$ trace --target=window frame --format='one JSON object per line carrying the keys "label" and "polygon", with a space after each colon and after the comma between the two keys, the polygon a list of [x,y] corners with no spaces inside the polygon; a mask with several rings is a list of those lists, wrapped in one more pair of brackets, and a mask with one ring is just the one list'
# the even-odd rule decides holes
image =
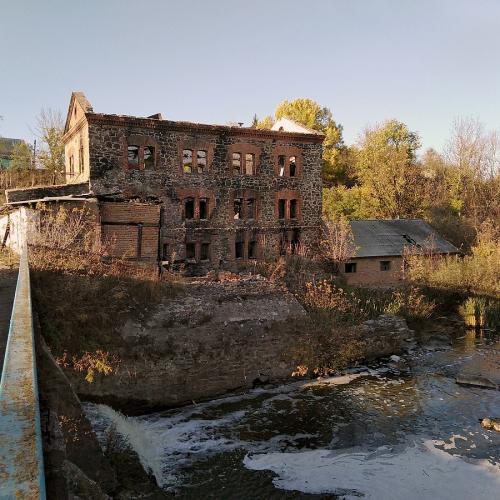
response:
{"label": "window frame", "polygon": [[353,274],[357,273],[357,263],[355,262],[348,262],[344,264],[344,273],[347,274]]}
{"label": "window frame", "polygon": [[82,174],[84,171],[84,150],[82,141],[80,139],[79,150],[79,159],[78,163],[79,169],[79,174]]}
{"label": "window frame", "polygon": [[[211,260],[211,256],[210,251],[211,246],[210,242],[204,241],[203,240],[200,244],[200,262],[208,262]],[[206,258],[204,258],[203,251],[204,247],[205,248],[207,249]]]}
{"label": "window frame", "polygon": [[[198,200],[198,215],[199,220],[208,220],[209,216],[209,199],[204,197],[199,197]],[[204,217],[202,217],[202,202],[204,205]]]}
{"label": "window frame", "polygon": [[[232,143],[227,148],[227,156],[231,174],[234,176],[238,175],[245,176],[254,176],[258,174],[259,165],[261,153],[261,148],[255,144],[245,143]],[[239,166],[237,169],[234,162],[236,159],[233,155],[239,155]],[[247,163],[251,165],[251,172],[247,170]]]}
{"label": "window frame", "polygon": [[[151,170],[156,169],[158,162],[158,155],[159,147],[156,141],[151,136],[132,135],[125,139],[125,164],[126,170]],[[130,148],[137,148],[137,161],[131,161],[130,156]],[[146,149],[150,150],[150,155],[146,160]]]}
{"label": "window frame", "polygon": [[[199,174],[204,174],[207,169],[208,155],[208,151],[200,148],[196,150],[196,173]],[[200,165],[204,165],[201,170],[201,173],[200,170]],[[200,156],[200,153],[204,153],[204,156]],[[200,163],[200,160],[204,160],[204,162]]]}
{"label": "window frame", "polygon": [[[274,149],[272,153],[273,162],[274,166],[275,176],[281,178],[297,178],[302,176],[302,152],[300,148],[295,146],[286,146],[282,144],[278,144]],[[295,171],[294,175],[290,175],[292,160],[294,158]]]}
{"label": "window frame", "polygon": [[[185,257],[186,261],[196,261],[196,242],[190,241],[186,241],[185,244]],[[193,253],[192,254],[192,256],[188,256],[188,247],[193,249],[191,253],[190,251],[189,254]]]}
{"label": "window frame", "polygon": [[278,198],[278,219],[281,220],[286,220],[287,218],[287,199],[285,198]]}
{"label": "window frame", "polygon": [[[182,169],[184,174],[193,174],[193,159],[194,155],[193,154],[193,150],[188,148],[186,148],[182,150]],[[185,152],[186,152],[189,151],[190,155],[190,163],[186,163],[185,160]],[[189,164],[189,171],[187,171],[186,168]]]}
{"label": "window frame", "polygon": [[390,260],[383,260],[379,261],[379,271],[382,272],[390,272],[391,270],[392,264],[391,266],[392,261]]}
{"label": "window frame", "polygon": [[[146,170],[154,169],[156,166],[156,147],[152,145],[144,145],[143,148],[142,157],[143,155],[143,169]],[[146,148],[147,150],[148,148],[150,155],[146,161]],[[148,161],[148,164],[145,163]]]}
{"label": "window frame", "polygon": [[69,157],[69,169],[68,173],[70,177],[73,177],[75,175],[74,168],[74,156],[72,153]]}
{"label": "window frame", "polygon": [[[196,218],[196,199],[193,197],[185,197],[183,201],[183,216],[184,220],[189,221],[195,220]],[[191,204],[192,217],[188,217],[188,204]]]}

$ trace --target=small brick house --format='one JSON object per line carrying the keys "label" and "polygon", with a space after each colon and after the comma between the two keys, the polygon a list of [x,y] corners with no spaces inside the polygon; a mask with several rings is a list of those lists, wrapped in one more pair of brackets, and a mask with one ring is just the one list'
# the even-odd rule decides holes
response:
{"label": "small brick house", "polygon": [[[321,231],[322,195],[321,163],[323,135],[291,122],[274,131],[234,126],[223,126],[164,120],[160,114],[142,117],[96,113],[82,92],[74,92],[71,97],[64,132],[66,185],[51,189],[50,196],[84,196],[98,202],[102,238],[113,242],[113,254],[148,262],[181,262],[204,269],[217,268],[238,268],[251,261],[295,250],[300,245],[313,250]],[[13,190],[7,195],[9,202],[45,197],[44,191],[31,190]]]}
{"label": "small brick house", "polygon": [[349,285],[370,286],[389,286],[399,284],[404,278],[404,262],[403,255],[405,248],[410,248],[413,252],[420,253],[431,250],[434,255],[447,255],[460,253],[457,248],[438,234],[431,226],[421,219],[399,219],[395,220],[354,220],[350,222],[355,248],[355,256],[344,264],[341,273]]}

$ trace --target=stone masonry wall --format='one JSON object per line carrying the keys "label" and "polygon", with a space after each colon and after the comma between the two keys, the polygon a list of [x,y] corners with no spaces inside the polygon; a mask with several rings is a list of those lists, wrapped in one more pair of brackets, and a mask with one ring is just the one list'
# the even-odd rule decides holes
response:
{"label": "stone masonry wall", "polygon": [[[199,262],[202,243],[209,243],[209,260],[212,266],[235,263],[235,241],[243,241],[245,249],[242,261],[248,258],[250,240],[258,240],[257,251],[259,258],[266,252],[277,255],[284,233],[289,243],[300,235],[300,242],[309,247],[317,242],[322,210],[321,173],[322,136],[302,135],[228,127],[204,126],[159,120],[105,115],[89,114],[90,182],[92,192],[98,196],[122,200],[137,199],[161,204],[163,211],[159,247],[164,249],[165,259],[186,257],[186,241],[196,245],[196,255],[193,260]],[[182,149],[207,151],[207,165],[204,173],[184,173],[182,165]],[[130,168],[127,158],[127,147],[131,144],[141,147],[139,162],[143,162],[143,147],[154,147],[155,165],[148,168]],[[256,171],[254,175],[233,174],[231,164],[231,152],[254,153]],[[257,216],[252,220],[234,220],[234,197],[255,198]],[[278,173],[278,154],[293,154],[297,159],[297,177],[280,177]],[[280,198],[287,200],[287,216],[291,199],[297,199],[297,219],[278,220],[278,202]],[[184,218],[184,202],[185,198],[192,198],[196,206],[194,220]],[[198,204],[200,197],[208,201],[208,216],[206,220],[199,220]]]}
{"label": "stone masonry wall", "polygon": [[292,295],[260,277],[232,281],[192,283],[176,298],[166,298],[143,319],[131,318],[115,332],[117,348],[109,348],[120,357],[119,371],[111,376],[96,375],[94,382],[89,384],[79,372],[68,371],[72,384],[81,397],[105,401],[126,410],[141,412],[157,407],[176,406],[201,400],[240,388],[250,388],[260,383],[271,382],[289,377],[297,366],[294,353],[304,342],[302,322],[307,317],[304,309]]}

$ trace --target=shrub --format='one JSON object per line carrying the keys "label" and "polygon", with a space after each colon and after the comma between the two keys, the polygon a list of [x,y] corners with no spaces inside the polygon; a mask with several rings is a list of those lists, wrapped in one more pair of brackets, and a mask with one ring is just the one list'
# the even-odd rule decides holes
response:
{"label": "shrub", "polygon": [[484,224],[478,234],[476,243],[470,254],[463,257],[454,255],[455,256],[440,257],[432,254],[420,255],[407,255],[405,258],[408,265],[407,276],[410,281],[428,286],[456,290],[464,290],[487,294],[496,297],[500,296],[500,238],[496,231],[491,224]]}

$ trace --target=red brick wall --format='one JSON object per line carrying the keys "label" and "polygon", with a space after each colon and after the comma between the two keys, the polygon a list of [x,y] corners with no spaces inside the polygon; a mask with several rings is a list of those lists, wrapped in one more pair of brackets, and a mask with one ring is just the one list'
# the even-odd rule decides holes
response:
{"label": "red brick wall", "polygon": [[[403,277],[402,268],[403,262],[401,257],[379,257],[375,258],[365,258],[353,259],[348,262],[356,262],[356,273],[345,273],[343,265],[341,271],[348,284],[352,285],[371,286],[386,286],[398,284],[402,281]],[[391,261],[391,269],[388,271],[380,271],[380,261]]]}
{"label": "red brick wall", "polygon": [[[110,252],[113,256],[133,259],[156,260],[158,251],[158,237],[160,213],[160,206],[155,204],[118,202],[100,203],[100,212],[103,241],[110,245]],[[140,256],[138,254],[140,247]]]}

